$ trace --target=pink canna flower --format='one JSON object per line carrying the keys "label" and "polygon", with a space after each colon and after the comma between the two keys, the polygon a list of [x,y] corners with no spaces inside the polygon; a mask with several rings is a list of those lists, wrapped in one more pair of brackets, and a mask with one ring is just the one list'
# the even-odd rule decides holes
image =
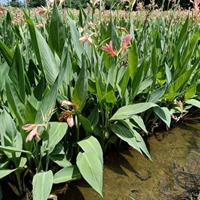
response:
{"label": "pink canna flower", "polygon": [[69,115],[66,120],[68,125],[69,125],[69,126],[71,129],[74,125],[74,120],[72,115]]}
{"label": "pink canna flower", "polygon": [[27,132],[29,132],[35,128],[37,126],[34,124],[27,124],[23,126],[22,125],[22,129],[26,131]]}
{"label": "pink canna flower", "polygon": [[34,139],[32,138],[40,139],[38,131],[38,128],[42,125],[31,124],[27,124],[23,126],[22,125],[22,129],[26,131],[27,132],[29,132],[28,136],[26,138],[26,142],[31,141]]}
{"label": "pink canna flower", "polygon": [[121,46],[122,50],[122,51],[126,51],[128,47],[128,46],[130,43],[132,38],[130,34],[128,34],[123,38],[122,43],[122,48]]}
{"label": "pink canna flower", "polygon": [[82,45],[85,41],[86,42],[91,45],[92,44],[93,44],[91,37],[87,36],[89,35],[85,35],[79,39],[79,40]]}
{"label": "pink canna flower", "polygon": [[193,8],[195,11],[199,11],[200,0],[194,0],[193,7]]}
{"label": "pink canna flower", "polygon": [[112,57],[118,56],[117,55],[117,54],[114,50],[112,46],[112,41],[109,42],[111,43],[104,45],[106,46],[102,47],[102,50],[106,52],[106,53]]}
{"label": "pink canna flower", "polygon": [[67,122],[68,125],[71,129],[74,125],[74,119],[71,111],[67,110],[67,111],[62,112],[59,118],[59,121],[62,121]]}

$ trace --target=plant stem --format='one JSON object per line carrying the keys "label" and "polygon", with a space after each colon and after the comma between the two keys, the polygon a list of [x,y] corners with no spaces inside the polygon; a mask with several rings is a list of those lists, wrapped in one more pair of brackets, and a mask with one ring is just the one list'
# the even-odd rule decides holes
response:
{"label": "plant stem", "polygon": [[49,161],[50,160],[49,157],[49,136],[48,131],[49,133],[48,129],[49,131],[49,126],[47,126],[47,130],[48,140],[48,147],[46,157],[46,164],[45,171],[48,171]]}
{"label": "plant stem", "polygon": [[19,172],[16,171],[15,173],[16,175],[18,185],[20,194],[24,194],[23,193],[22,185]]}
{"label": "plant stem", "polygon": [[[22,186],[20,178],[20,175],[18,171],[16,170],[15,173],[17,180],[17,182],[20,194],[24,193],[23,192]],[[18,162],[17,161],[16,154],[14,153],[12,153],[12,155],[14,162],[16,168],[18,167]]]}
{"label": "plant stem", "polygon": [[[78,142],[80,138],[80,133],[79,124],[79,120],[78,113],[75,117],[75,122],[76,126],[77,134],[76,142]],[[78,154],[80,149],[78,144],[77,149],[77,154]]]}

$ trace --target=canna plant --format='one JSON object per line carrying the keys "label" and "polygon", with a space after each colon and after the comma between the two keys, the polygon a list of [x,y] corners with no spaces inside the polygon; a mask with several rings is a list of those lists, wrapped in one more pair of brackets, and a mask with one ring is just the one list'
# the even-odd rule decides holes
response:
{"label": "canna plant", "polygon": [[[148,132],[155,123],[164,124],[169,128],[171,124],[171,119],[181,118],[187,114],[194,106],[199,108],[199,27],[189,18],[182,24],[177,24],[173,17],[168,21],[162,18],[149,22],[144,25],[139,21],[109,18],[109,21],[100,21],[96,24],[90,21],[84,10],[80,10],[78,21],[69,13],[65,16],[60,15],[58,9],[55,4],[52,13],[47,20],[44,27],[37,28],[33,19],[24,10],[25,25],[12,25],[9,12],[4,20],[4,24],[1,29],[0,48],[1,55],[0,60],[0,99],[0,151],[1,155],[0,178],[7,183],[16,195],[20,197],[31,194],[33,200],[46,200],[50,196],[53,185],[83,178],[102,196],[103,180],[103,154],[113,143],[116,145],[123,141],[150,159],[151,158],[142,136]],[[11,34],[10,41],[6,38]]]}

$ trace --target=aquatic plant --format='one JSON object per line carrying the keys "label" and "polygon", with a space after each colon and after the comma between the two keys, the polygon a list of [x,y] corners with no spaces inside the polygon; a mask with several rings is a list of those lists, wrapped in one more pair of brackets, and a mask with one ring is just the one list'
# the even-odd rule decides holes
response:
{"label": "aquatic plant", "polygon": [[40,29],[37,28],[38,19],[33,19],[24,11],[25,24],[19,25],[13,24],[9,12],[5,18],[1,27],[0,50],[1,54],[0,61],[0,147],[0,178],[7,181],[14,193],[19,196],[31,191],[34,200],[46,200],[50,194],[53,184],[61,183],[83,178],[102,196],[103,182],[103,154],[113,144],[117,146],[122,140],[150,159],[151,158],[142,136],[148,133],[156,123],[170,128],[172,118],[181,117],[190,111],[193,106],[200,108],[199,95],[199,64],[200,60],[199,43],[200,30],[196,23],[188,17],[182,25],[172,18],[168,21],[163,18],[152,21],[128,20],[121,18],[113,20],[111,15],[109,22],[101,21],[94,23],[84,10],[80,10],[77,24],[71,13],[61,16],[55,4],[52,13]]}

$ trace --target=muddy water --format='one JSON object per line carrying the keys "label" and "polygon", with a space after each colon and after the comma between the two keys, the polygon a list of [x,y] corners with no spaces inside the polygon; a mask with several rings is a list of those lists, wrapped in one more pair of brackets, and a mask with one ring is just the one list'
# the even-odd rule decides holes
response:
{"label": "muddy water", "polygon": [[[161,141],[154,136],[150,137],[148,141],[148,144],[152,158],[152,161],[147,160],[137,152],[131,149],[121,153],[111,153],[105,161],[104,178],[104,188],[103,192],[105,200],[188,200],[200,199],[199,191],[200,193],[200,124],[190,125],[192,124],[179,127],[162,134]],[[102,199],[99,195],[92,190],[84,181],[75,185],[69,186],[66,195],[62,197],[62,200],[66,199],[77,200],[98,200]]]}

